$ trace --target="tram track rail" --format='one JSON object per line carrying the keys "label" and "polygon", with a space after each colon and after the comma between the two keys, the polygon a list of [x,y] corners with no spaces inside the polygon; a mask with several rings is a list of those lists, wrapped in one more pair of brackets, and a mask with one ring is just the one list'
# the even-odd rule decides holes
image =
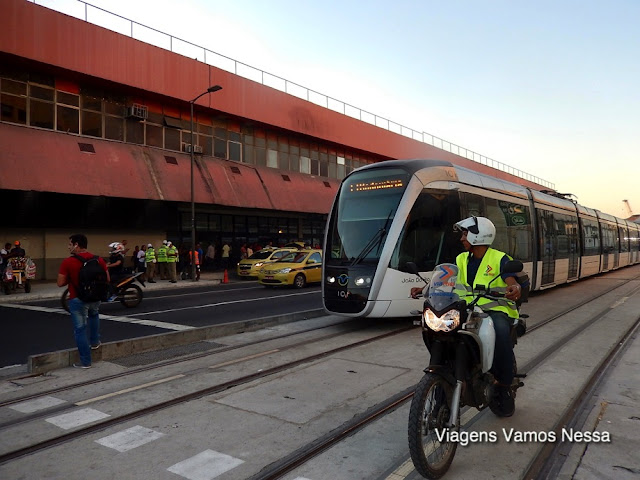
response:
{"label": "tram track rail", "polygon": [[[275,480],[287,474],[375,421],[399,408],[413,398],[413,393],[417,384],[381,402],[367,411],[323,436],[305,445],[288,455],[266,467],[255,475],[248,480]],[[592,386],[606,374],[603,370],[603,365],[611,365],[616,358],[621,346],[640,328],[640,317],[634,325],[625,332],[622,338],[589,379],[583,390],[558,422],[555,428],[559,430],[571,420],[578,415],[580,408],[574,404],[584,405],[589,396],[588,392],[593,390]],[[568,344],[578,334],[604,317],[612,308],[607,307],[590,316],[588,320],[564,335],[542,351],[524,365],[521,370],[529,373],[544,363],[545,360]],[[536,329],[545,325],[572,312],[577,308],[587,305],[596,299],[590,299],[536,324]],[[557,466],[557,460],[551,465],[546,464],[547,452],[541,453],[540,461],[537,456],[531,464],[537,468],[548,470]],[[488,414],[488,408],[477,412],[460,427],[468,428]],[[546,480],[554,477],[533,477],[528,474],[522,478],[529,479]],[[604,292],[599,297],[623,286],[619,285]],[[628,295],[632,295],[640,291],[640,286],[633,289]],[[471,406],[465,408],[461,415],[472,410]],[[558,459],[561,452],[554,452]]]}
{"label": "tram track rail", "polygon": [[185,403],[263,378],[338,353],[403,333],[415,327],[411,326],[387,332],[308,356],[251,374],[240,377],[164,401],[157,404],[104,420],[99,422],[50,439],[37,442],[32,445],[17,449],[0,455],[0,465],[21,457],[74,440],[89,434],[101,431],[110,427],[178,405]]}
{"label": "tram track rail", "polygon": [[[41,451],[149,414],[238,386],[343,351],[416,328],[411,326],[345,345],[303,358],[253,374],[238,378],[168,400],[149,407],[122,415],[22,448],[0,455],[0,464]],[[400,407],[412,398],[415,385],[368,409],[362,414],[271,464],[252,477],[251,480],[278,478],[310,460],[373,422]],[[550,355],[572,339],[577,332],[586,328],[583,322],[580,326],[554,343],[555,349],[547,348],[535,357],[536,362],[541,363]],[[592,298],[578,303],[562,312],[536,324],[536,329],[591,302],[596,298]],[[318,328],[313,328],[234,346],[228,347],[228,350],[329,327],[335,323]],[[220,350],[204,353],[163,362],[162,365],[170,365],[220,352]],[[589,325],[594,323],[612,308],[608,307],[599,311],[588,320]],[[479,412],[462,427],[467,428],[477,421],[484,412]],[[535,368],[534,361],[530,361],[520,369],[529,372]],[[5,402],[1,405],[10,405],[34,397],[30,396]],[[135,369],[136,373],[158,368],[158,363],[148,367]],[[597,298],[614,291],[623,285],[618,285],[600,294]],[[105,381],[106,377],[83,383],[81,385]],[[78,385],[77,384],[60,388],[65,391]],[[340,332],[326,337],[341,335],[346,332]],[[638,291],[640,287],[636,287],[630,295]],[[319,340],[314,338],[300,343]],[[49,392],[36,395],[41,396],[52,393]],[[109,378],[116,378],[120,375],[114,375]]]}

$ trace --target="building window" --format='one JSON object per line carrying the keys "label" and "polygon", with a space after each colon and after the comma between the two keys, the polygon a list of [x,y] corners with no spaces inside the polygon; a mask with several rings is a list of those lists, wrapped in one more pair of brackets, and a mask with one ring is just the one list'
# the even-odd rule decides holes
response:
{"label": "building window", "polygon": [[146,145],[156,147],[163,148],[163,129],[161,126],[152,124],[146,124]]}
{"label": "building window", "polygon": [[221,139],[217,137],[215,138],[214,139],[214,156],[219,158],[226,159],[227,157],[227,144],[226,140]]}
{"label": "building window", "polygon": [[304,156],[300,157],[300,171],[301,173],[310,174],[311,172],[311,159],[308,157]]}
{"label": "building window", "polygon": [[[0,97],[0,120],[24,125],[27,123],[27,115],[26,110],[27,98],[2,93]],[[6,80],[3,79],[3,85]]]}
{"label": "building window", "polygon": [[126,119],[126,141],[129,143],[144,144],[144,124],[136,120],[132,119]]}
{"label": "building window", "polygon": [[34,99],[30,99],[29,115],[30,119],[30,125],[32,126],[44,128],[53,129],[54,121],[54,104],[49,102],[38,101]]}
{"label": "building window", "polygon": [[[124,119],[120,117],[109,116],[107,114],[104,118],[105,124],[105,138],[114,140],[123,141],[125,140],[124,131],[125,133],[124,123]],[[83,132],[85,127],[84,118],[84,111],[83,114]]]}
{"label": "building window", "polygon": [[[82,134],[84,135],[96,137],[102,137],[102,115],[96,112],[83,110],[82,113]],[[105,117],[105,119],[111,118],[113,117]],[[122,137],[117,139],[122,140]]]}
{"label": "building window", "polygon": [[229,160],[237,161],[240,162],[241,160],[241,144],[237,142],[230,141],[228,142],[229,156]]}
{"label": "building window", "polygon": [[273,168],[278,168],[278,151],[269,149],[267,152],[267,166]]}
{"label": "building window", "polygon": [[57,105],[57,130],[69,133],[79,133],[79,110],[61,105]]}
{"label": "building window", "polygon": [[173,128],[165,128],[165,148],[170,150],[181,151],[180,143],[181,143],[180,139],[181,131]]}

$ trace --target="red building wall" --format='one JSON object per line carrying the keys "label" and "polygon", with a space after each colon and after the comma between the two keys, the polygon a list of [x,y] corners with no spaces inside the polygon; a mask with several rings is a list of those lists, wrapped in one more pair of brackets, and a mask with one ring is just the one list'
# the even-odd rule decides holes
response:
{"label": "red building wall", "polygon": [[198,104],[241,117],[391,158],[429,158],[446,160],[496,177],[537,188],[539,185],[403,136],[341,114],[190,58],[185,57],[23,0],[0,0],[0,50],[15,55],[72,71],[187,102],[214,84],[223,85],[222,91],[199,98]]}

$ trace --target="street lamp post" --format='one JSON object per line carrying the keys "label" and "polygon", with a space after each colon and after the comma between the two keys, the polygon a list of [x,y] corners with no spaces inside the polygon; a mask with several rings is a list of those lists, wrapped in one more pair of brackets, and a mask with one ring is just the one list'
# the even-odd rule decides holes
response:
{"label": "street lamp post", "polygon": [[192,281],[196,281],[195,248],[196,244],[195,237],[195,209],[194,186],[194,165],[195,161],[194,152],[195,148],[194,125],[194,103],[201,97],[206,94],[216,92],[223,88],[219,85],[215,85],[210,87],[205,91],[190,101],[190,117],[191,139],[190,153],[191,169],[191,251],[191,275]]}

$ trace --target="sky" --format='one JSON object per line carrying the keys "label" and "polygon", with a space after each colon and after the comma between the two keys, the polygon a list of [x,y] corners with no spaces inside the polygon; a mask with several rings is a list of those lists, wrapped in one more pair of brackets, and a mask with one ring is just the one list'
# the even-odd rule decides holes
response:
{"label": "sky", "polygon": [[[625,219],[628,215],[622,200],[627,199],[634,213],[640,213],[640,0],[540,0],[536,1],[504,0],[394,0],[326,0],[322,2],[301,0],[91,0],[91,4],[202,47],[420,132],[426,132],[555,184],[557,192],[573,194],[578,203]],[[89,21],[130,34],[130,24],[88,7]],[[84,19],[84,4],[71,0],[35,0],[40,4]],[[160,45],[167,39],[140,28],[133,36]],[[174,49],[195,57],[191,48],[174,41]]]}

